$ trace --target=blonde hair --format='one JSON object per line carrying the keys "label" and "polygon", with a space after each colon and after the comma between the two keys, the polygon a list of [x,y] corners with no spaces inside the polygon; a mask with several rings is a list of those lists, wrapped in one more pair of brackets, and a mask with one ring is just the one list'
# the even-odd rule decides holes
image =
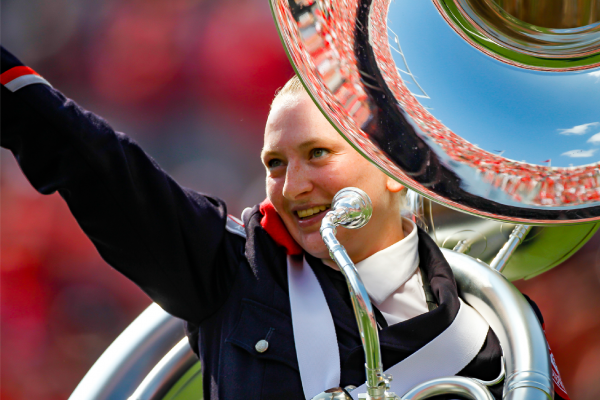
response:
{"label": "blonde hair", "polygon": [[297,75],[294,75],[283,87],[276,92],[273,100],[271,104],[271,110],[273,105],[277,100],[282,98],[287,95],[294,95],[304,93],[306,93],[306,90]]}

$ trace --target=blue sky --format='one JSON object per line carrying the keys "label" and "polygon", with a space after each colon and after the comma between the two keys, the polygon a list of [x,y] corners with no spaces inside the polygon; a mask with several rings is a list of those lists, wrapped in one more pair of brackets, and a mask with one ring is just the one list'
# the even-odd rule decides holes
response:
{"label": "blue sky", "polygon": [[[532,71],[510,66],[485,55],[465,42],[441,17],[431,1],[396,0],[391,3],[388,24],[397,35],[408,65],[416,80],[430,98],[419,98],[422,104],[431,109],[432,114],[460,136],[486,150],[508,158],[545,166],[544,160],[551,159],[552,166],[584,165],[600,161],[600,68],[579,72],[556,73]],[[411,91],[422,94],[409,76],[401,73]],[[404,66],[402,58],[393,51],[397,66]]]}

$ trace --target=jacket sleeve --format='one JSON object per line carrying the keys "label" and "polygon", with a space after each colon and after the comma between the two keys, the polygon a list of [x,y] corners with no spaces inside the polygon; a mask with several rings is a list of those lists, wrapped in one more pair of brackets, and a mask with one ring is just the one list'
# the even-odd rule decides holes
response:
{"label": "jacket sleeve", "polygon": [[227,215],[225,204],[221,201],[181,187],[150,158],[138,145],[125,135],[113,131],[106,121],[83,109],[47,84],[32,70],[24,66],[11,54],[2,48],[1,146],[12,151],[27,179],[42,194],[60,193],[85,234],[92,240],[103,259],[136,283],[156,302],[173,315],[197,323],[217,310],[227,297],[237,268],[233,247],[239,255],[240,241],[225,230]]}

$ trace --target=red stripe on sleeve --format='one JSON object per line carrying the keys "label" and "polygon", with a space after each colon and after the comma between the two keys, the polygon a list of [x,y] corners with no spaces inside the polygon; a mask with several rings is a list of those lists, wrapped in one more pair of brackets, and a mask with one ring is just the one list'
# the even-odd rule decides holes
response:
{"label": "red stripe on sleeve", "polygon": [[12,68],[5,72],[0,75],[0,84],[5,85],[15,79],[25,75],[32,75],[30,74],[41,76],[32,69],[26,66],[18,66]]}

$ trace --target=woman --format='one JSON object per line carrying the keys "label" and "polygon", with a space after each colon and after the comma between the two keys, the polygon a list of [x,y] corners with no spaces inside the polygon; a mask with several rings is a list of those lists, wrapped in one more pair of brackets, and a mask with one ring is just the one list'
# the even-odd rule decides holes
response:
{"label": "woman", "polygon": [[[384,370],[401,361],[434,339],[452,323],[460,307],[452,272],[432,239],[399,215],[402,187],[360,156],[335,132],[294,78],[275,98],[265,129],[265,142],[261,157],[267,171],[267,201],[243,212],[243,223],[228,215],[223,201],[180,187],[157,164],[126,136],[114,132],[107,123],[66,98],[2,48],[2,146],[12,150],[31,184],[44,195],[58,191],[103,258],[141,287],[150,297],[168,312],[185,320],[191,346],[203,361],[204,399],[300,399],[308,396],[304,378],[300,376],[290,304],[287,265],[291,258],[305,259],[321,287],[333,321],[339,356],[339,382],[335,386],[361,385],[365,381],[364,356],[344,277],[336,270],[319,235],[320,221],[338,189],[353,185],[366,191],[373,201],[373,217],[367,226],[354,232],[340,228],[337,235],[358,268],[376,308],[376,316],[380,331]],[[491,381],[499,375],[501,352],[497,337],[490,329],[477,355],[458,374]],[[501,383],[491,388],[496,398],[501,398]]]}

